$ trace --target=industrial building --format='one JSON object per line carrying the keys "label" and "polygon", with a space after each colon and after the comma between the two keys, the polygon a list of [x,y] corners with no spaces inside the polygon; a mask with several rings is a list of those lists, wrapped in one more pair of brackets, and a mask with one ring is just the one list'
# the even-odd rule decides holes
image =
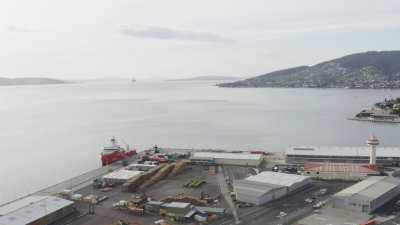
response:
{"label": "industrial building", "polygon": [[211,152],[194,152],[190,158],[192,163],[204,164],[211,165],[227,165],[248,166],[252,166],[256,167],[260,165],[263,160],[263,156],[261,154],[239,153],[233,153]]}
{"label": "industrial building", "polygon": [[242,202],[251,203],[256,205],[260,205],[268,202],[282,197],[288,194],[299,190],[303,188],[311,182],[311,178],[307,176],[306,176],[266,171],[247,178],[243,180],[236,180],[233,185],[237,200]]}
{"label": "industrial building", "polygon": [[365,163],[383,165],[400,165],[400,148],[396,147],[382,147],[378,148],[379,140],[375,136],[371,136],[367,141],[368,146],[364,147],[315,147],[293,146],[287,148],[285,152],[286,158],[286,162],[290,164],[302,164],[306,162],[324,162],[347,163]]}
{"label": "industrial building", "polygon": [[67,216],[71,214],[75,211],[74,206],[74,202],[60,198],[52,196],[30,196],[14,202],[1,207],[0,208],[0,225],[47,225],[52,224]]}
{"label": "industrial building", "polygon": [[141,171],[121,169],[110,173],[103,176],[103,180],[108,183],[118,184],[119,183],[123,183],[129,180],[139,176],[144,172],[142,171]]}
{"label": "industrial building", "polygon": [[163,215],[175,218],[176,220],[180,220],[184,219],[187,214],[191,211],[192,207],[190,203],[178,202],[173,202],[169,203],[165,203],[160,206],[160,215]]}
{"label": "industrial building", "polygon": [[389,201],[393,199],[400,194],[400,180],[392,177],[382,176],[372,176],[352,186],[341,191],[334,195],[332,199],[333,207],[347,209],[356,211],[364,213],[370,213],[374,211]]}
{"label": "industrial building", "polygon": [[317,179],[326,180],[340,180],[359,181],[364,179],[371,175],[378,175],[382,173],[379,167],[375,165],[367,164],[343,163],[320,163],[310,162],[304,164],[304,169],[303,174]]}
{"label": "industrial building", "polygon": [[[286,162],[290,164],[302,164],[306,162],[326,162],[349,163],[369,163],[370,160],[369,149],[368,147],[290,147],[285,150],[286,158]],[[376,149],[376,164],[381,165],[400,165],[400,148],[394,147],[382,147]]]}

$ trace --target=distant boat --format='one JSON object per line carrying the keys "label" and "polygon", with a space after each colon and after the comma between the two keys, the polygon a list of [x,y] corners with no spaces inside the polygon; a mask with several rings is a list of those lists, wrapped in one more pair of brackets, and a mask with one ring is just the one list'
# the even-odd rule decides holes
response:
{"label": "distant boat", "polygon": [[136,81],[135,77],[134,79],[133,77],[131,80],[132,83],[135,83]]}

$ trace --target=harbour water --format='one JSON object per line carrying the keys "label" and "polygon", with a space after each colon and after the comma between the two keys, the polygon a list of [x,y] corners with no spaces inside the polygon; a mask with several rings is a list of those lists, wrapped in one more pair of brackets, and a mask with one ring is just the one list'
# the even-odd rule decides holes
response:
{"label": "harbour water", "polygon": [[379,137],[383,146],[400,146],[400,124],[372,123],[347,120],[363,108],[368,108],[375,102],[388,98],[400,96],[400,91],[396,90],[303,89],[229,89],[215,87],[215,82],[198,81],[120,82],[100,82],[37,86],[20,86],[0,87],[0,150],[2,162],[0,164],[0,203],[22,196],[77,175],[100,166],[99,155],[102,147],[113,134],[137,149],[148,148],[155,144],[167,147],[194,148],[220,148],[236,150],[250,150],[283,151],[287,145],[318,145],[353,146],[364,145],[369,134],[373,133]]}

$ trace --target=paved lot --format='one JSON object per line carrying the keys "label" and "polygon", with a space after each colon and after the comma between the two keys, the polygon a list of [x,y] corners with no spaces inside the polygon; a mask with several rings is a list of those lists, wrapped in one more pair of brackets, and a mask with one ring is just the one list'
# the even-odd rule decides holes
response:
{"label": "paved lot", "polygon": [[[146,190],[146,195],[156,200],[158,200],[170,196],[175,196],[179,194],[192,195],[190,196],[200,197],[201,192],[208,194],[212,197],[220,196],[220,192],[216,177],[215,175],[210,175],[209,172],[208,167],[195,166],[189,167],[181,174],[175,177],[169,177],[152,186]],[[128,200],[133,197],[133,193],[122,192],[120,186],[115,188],[110,192],[103,193],[97,189],[93,189],[92,186],[88,186],[77,192],[85,196],[91,194],[102,196],[107,196],[110,198],[95,207],[95,215],[87,215],[73,221],[70,225],[110,225],[120,219],[132,222],[139,222],[144,225],[152,224],[157,220],[161,219],[161,216],[155,215],[135,216],[126,211],[112,208],[112,204],[121,200]],[[190,188],[185,188],[183,185],[193,179],[204,179],[207,183],[196,189]],[[80,203],[77,206],[80,213],[84,214],[88,212],[88,204]],[[226,203],[222,200],[217,203],[213,206],[220,207],[226,207]]]}
{"label": "paved lot", "polygon": [[[239,213],[241,224],[252,225],[267,225],[288,224],[292,224],[310,214],[313,212],[312,205],[305,202],[304,199],[311,197],[312,194],[322,188],[327,188],[328,192],[325,196],[320,198],[319,200],[324,200],[334,193],[335,193],[351,185],[353,183],[343,182],[321,182],[319,181],[298,192],[286,197],[273,202],[268,203],[262,206],[259,206],[239,209]],[[234,224],[233,219],[227,219],[218,223],[212,223],[215,225],[223,225]],[[287,216],[280,218],[277,217],[280,212],[286,212]]]}
{"label": "paved lot", "polygon": [[[212,197],[218,196],[220,192],[217,181],[215,175],[210,175],[209,172],[208,167],[198,166],[189,166],[185,171],[185,172],[175,177],[170,177],[166,179],[162,180],[155,185],[151,186],[147,191],[146,189],[146,195],[152,198],[159,200],[169,196],[175,196],[179,194],[192,195],[190,196],[200,197],[202,192],[209,195]],[[199,180],[203,180],[207,182],[201,186],[197,188],[188,188],[184,187],[184,185],[194,179]]]}
{"label": "paved lot", "polygon": [[329,224],[334,225],[356,225],[364,223],[369,220],[370,216],[362,213],[358,213],[346,210],[336,208],[332,208],[332,207],[328,205],[322,209],[319,213],[315,213],[297,222],[296,224],[301,225],[325,225]]}

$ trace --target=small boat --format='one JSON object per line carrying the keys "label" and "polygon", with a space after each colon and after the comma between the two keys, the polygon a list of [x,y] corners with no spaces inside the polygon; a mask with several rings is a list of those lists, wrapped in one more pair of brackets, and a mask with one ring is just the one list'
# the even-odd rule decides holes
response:
{"label": "small boat", "polygon": [[103,148],[103,150],[101,154],[101,157],[102,165],[105,166],[121,160],[126,159],[133,156],[137,154],[136,150],[134,149],[129,149],[129,147],[127,144],[126,148],[121,147],[117,142],[115,137],[113,137],[109,140],[111,141],[111,145]]}

